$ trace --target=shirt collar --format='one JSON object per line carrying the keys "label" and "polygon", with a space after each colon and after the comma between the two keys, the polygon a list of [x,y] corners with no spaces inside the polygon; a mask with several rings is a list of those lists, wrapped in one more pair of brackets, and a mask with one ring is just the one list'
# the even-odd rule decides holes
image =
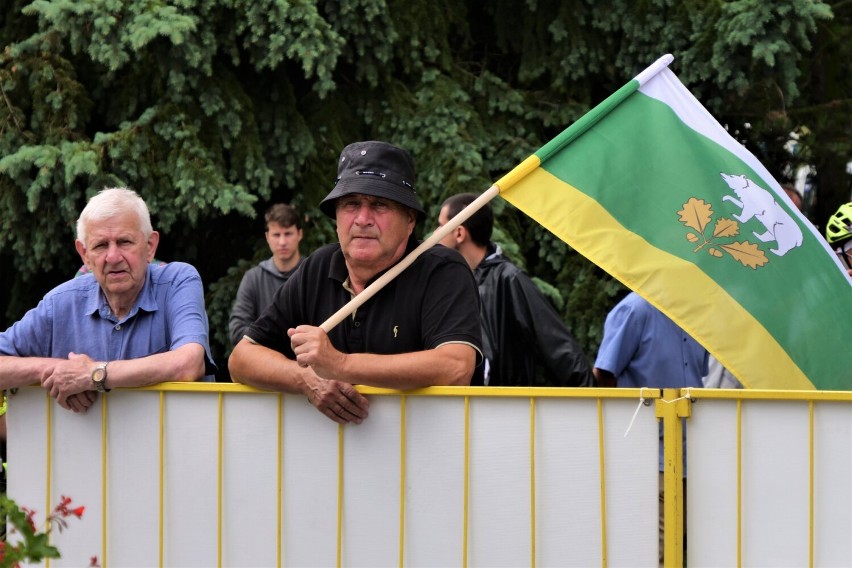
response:
{"label": "shirt collar", "polygon": [[[87,293],[85,313],[90,314],[98,313],[102,318],[109,319],[116,319],[112,313],[104,293],[93,274],[90,273],[80,278],[90,278],[92,282],[90,288]],[[128,314],[124,319],[126,320],[134,316],[140,309],[149,312],[157,311],[158,307],[154,290],[152,270],[153,266],[149,264],[147,269],[145,282],[136,299],[133,306]]]}
{"label": "shirt collar", "polygon": [[498,257],[502,255],[502,251],[500,247],[493,242],[489,242],[487,249],[486,256],[483,261],[491,260]]}

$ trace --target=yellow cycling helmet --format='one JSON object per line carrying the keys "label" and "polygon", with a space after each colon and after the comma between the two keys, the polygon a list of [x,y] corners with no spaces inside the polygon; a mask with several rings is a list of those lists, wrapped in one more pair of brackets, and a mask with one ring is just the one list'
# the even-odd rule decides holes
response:
{"label": "yellow cycling helmet", "polygon": [[829,243],[834,244],[844,241],[852,237],[852,201],[840,206],[836,213],[829,219],[826,228],[826,236]]}

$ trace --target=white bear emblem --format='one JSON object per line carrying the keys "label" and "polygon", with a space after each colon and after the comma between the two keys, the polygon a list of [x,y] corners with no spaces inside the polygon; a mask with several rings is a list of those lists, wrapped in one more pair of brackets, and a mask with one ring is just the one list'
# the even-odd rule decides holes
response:
{"label": "white bear emblem", "polygon": [[767,229],[761,233],[753,232],[754,236],[762,242],[776,241],[776,248],[769,250],[775,255],[782,256],[792,249],[801,246],[803,237],[802,230],[796,222],[776,201],[770,192],[757,185],[744,175],[726,174],[721,172],[721,176],[737,196],[727,195],[723,196],[723,201],[729,201],[741,208],[740,215],[734,214],[734,218],[742,224],[754,217]]}

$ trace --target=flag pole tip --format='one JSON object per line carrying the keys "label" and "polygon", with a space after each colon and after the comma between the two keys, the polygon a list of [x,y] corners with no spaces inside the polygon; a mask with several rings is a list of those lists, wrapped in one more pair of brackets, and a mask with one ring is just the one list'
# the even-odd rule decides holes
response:
{"label": "flag pole tip", "polygon": [[667,67],[674,59],[673,55],[669,54],[665,54],[635,77],[635,79],[641,87],[649,80],[658,73]]}

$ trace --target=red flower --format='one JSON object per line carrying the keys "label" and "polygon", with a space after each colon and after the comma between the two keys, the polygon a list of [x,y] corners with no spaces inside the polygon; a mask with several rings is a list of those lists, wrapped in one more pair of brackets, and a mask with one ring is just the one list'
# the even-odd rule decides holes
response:
{"label": "red flower", "polygon": [[36,510],[31,510],[25,507],[21,507],[21,510],[26,513],[26,520],[31,528],[35,533],[36,527],[33,518],[36,513]]}
{"label": "red flower", "polygon": [[81,518],[85,509],[85,506],[81,506],[74,509],[70,511],[70,512],[79,518]]}
{"label": "red flower", "polygon": [[69,513],[68,508],[72,500],[71,498],[63,495],[54,510],[56,514],[62,517],[66,517]]}

